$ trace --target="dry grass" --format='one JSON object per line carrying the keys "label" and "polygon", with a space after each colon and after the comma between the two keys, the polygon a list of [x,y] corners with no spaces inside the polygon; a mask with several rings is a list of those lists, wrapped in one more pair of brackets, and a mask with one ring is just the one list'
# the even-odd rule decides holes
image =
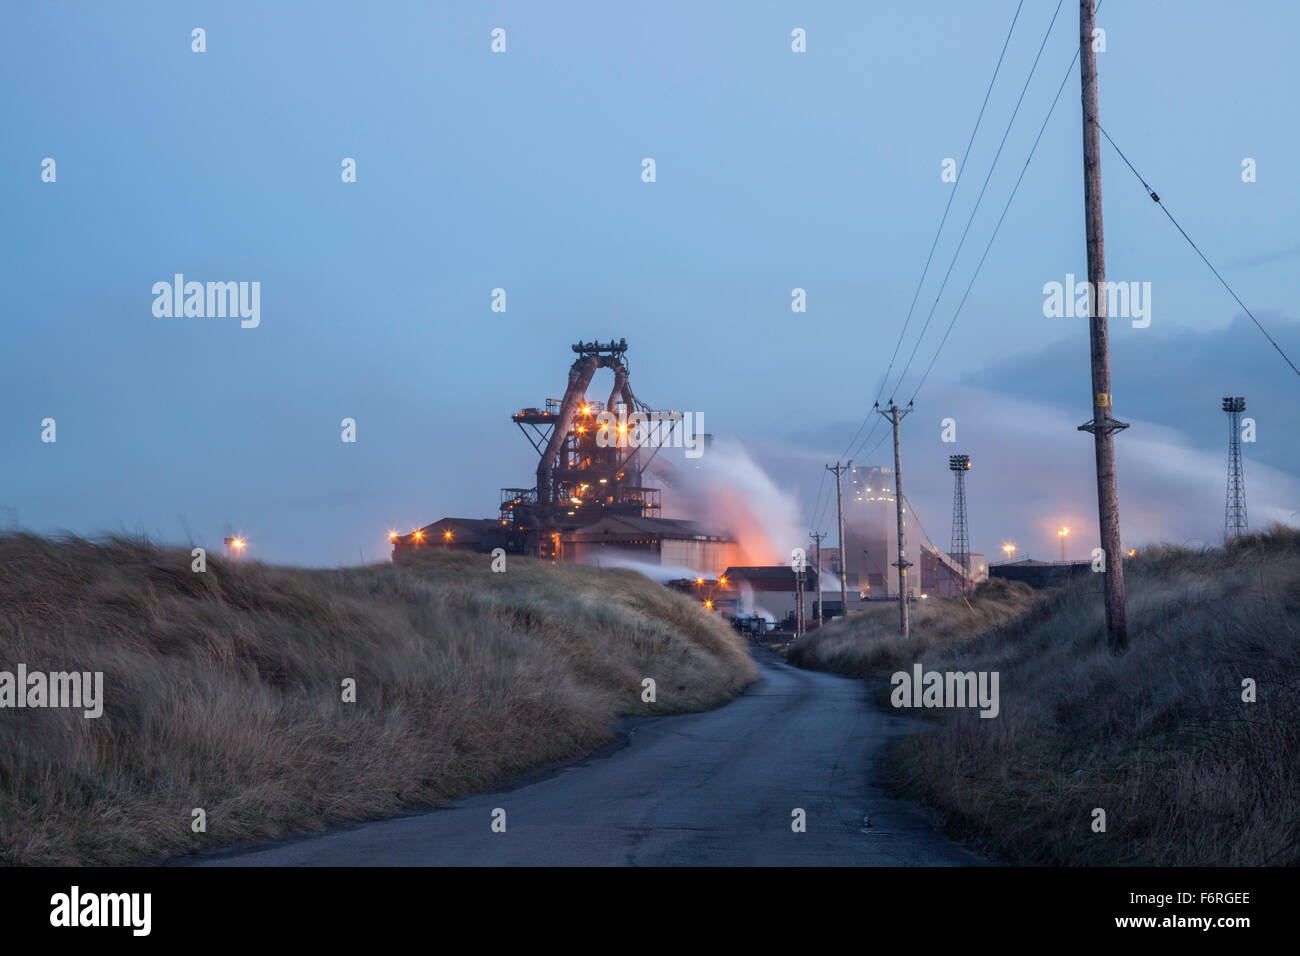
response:
{"label": "dry grass", "polygon": [[[0,863],[116,865],[420,808],[499,783],[512,774],[588,752],[610,739],[616,716],[700,709],[722,704],[754,679],[755,669],[740,638],[693,602],[631,571],[561,566],[511,558],[507,573],[491,573],[486,555],[430,553],[413,562],[333,571],[230,564],[210,557],[206,573],[191,572],[189,552],[126,539],[51,541],[27,535],[0,535],[0,669],[103,671],[105,714],[90,720],[71,710],[0,709]],[[641,680],[656,679],[658,704],[641,703]],[[191,810],[206,809],[208,833],[191,833]],[[341,702],[341,682],[356,679],[357,703]]]}
{"label": "dry grass", "polygon": [[[1300,537],[1295,530],[1278,528],[1238,540],[1227,550],[1152,549],[1125,563],[1131,649],[1119,658],[1107,653],[1098,575],[1073,583],[1018,620],[925,657],[927,670],[999,670],[1002,712],[997,719],[980,719],[971,711],[945,712],[939,730],[903,740],[889,764],[903,794],[925,800],[943,811],[950,833],[969,839],[981,851],[1017,863],[1109,865],[1247,865],[1300,863]],[[1107,812],[1107,832],[1091,832],[1093,808]],[[1257,682],[1258,701],[1246,704],[1242,698],[1245,677]]]}
{"label": "dry grass", "polygon": [[1019,617],[1045,597],[1022,583],[992,578],[980,584],[969,597],[969,602],[960,598],[929,598],[912,602],[910,614],[910,635],[905,641],[899,633],[899,609],[897,603],[882,604],[831,623],[811,633],[790,648],[788,659],[797,666],[861,677],[882,676],[907,665],[933,649],[942,648]]}

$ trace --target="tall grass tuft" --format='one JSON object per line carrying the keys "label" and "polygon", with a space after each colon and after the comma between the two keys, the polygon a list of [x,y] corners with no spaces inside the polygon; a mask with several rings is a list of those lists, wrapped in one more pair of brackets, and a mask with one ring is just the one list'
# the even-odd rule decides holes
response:
{"label": "tall grass tuft", "polygon": [[[1228,548],[1193,551],[1175,547],[1150,548],[1125,563],[1130,650],[1118,658],[1107,652],[1099,574],[1075,582],[1028,613],[966,641],[926,651],[926,670],[999,670],[1002,714],[985,720],[970,712],[946,712],[938,730],[900,741],[888,764],[902,794],[929,802],[944,814],[949,831],[994,857],[1017,863],[1100,865],[1295,865],[1300,863],[1300,533],[1277,527],[1235,540]],[[1093,833],[1094,809],[1105,810],[1106,831]],[[1254,704],[1242,699],[1247,678],[1257,687]]]}
{"label": "tall grass tuft", "polygon": [[[618,715],[670,713],[719,706],[756,678],[743,642],[714,615],[632,571],[560,566],[511,557],[506,573],[491,573],[487,555],[433,551],[408,562],[337,570],[291,569],[209,556],[206,573],[194,573],[189,552],[124,538],[95,541],[0,535],[0,670],[103,671],[104,716],[86,720],[79,710],[0,709],[0,862],[12,864],[124,864],[421,808],[500,783],[512,774],[580,755],[611,739]],[[657,703],[642,702],[642,679],[656,680]],[[207,833],[190,831],[194,808],[206,811]],[[356,703],[341,700],[344,679],[356,681]]]}
{"label": "tall grass tuft", "polygon": [[911,602],[909,638],[901,637],[898,603],[883,604],[832,622],[808,634],[789,649],[788,660],[798,666],[859,677],[880,676],[907,665],[929,651],[962,641],[991,627],[1015,619],[1044,598],[1041,594],[1023,583],[994,578],[979,584],[967,599],[959,598],[929,598]]}

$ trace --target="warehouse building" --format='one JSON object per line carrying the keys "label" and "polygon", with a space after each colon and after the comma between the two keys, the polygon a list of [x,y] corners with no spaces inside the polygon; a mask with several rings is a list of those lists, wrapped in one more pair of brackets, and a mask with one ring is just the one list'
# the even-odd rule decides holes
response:
{"label": "warehouse building", "polygon": [[737,557],[736,541],[728,536],[708,532],[689,520],[623,515],[610,515],[598,519],[590,525],[558,534],[558,560],[599,565],[606,557],[631,557],[640,561],[675,568],[685,568],[695,573],[712,577]]}

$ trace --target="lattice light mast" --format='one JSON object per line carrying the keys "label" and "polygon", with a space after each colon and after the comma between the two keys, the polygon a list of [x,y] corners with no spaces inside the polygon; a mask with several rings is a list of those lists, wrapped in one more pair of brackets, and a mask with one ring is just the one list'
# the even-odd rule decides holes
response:
{"label": "lattice light mast", "polygon": [[949,466],[955,477],[953,507],[951,549],[950,553],[955,561],[961,564],[963,571],[962,588],[964,592],[969,586],[971,578],[970,569],[970,553],[965,486],[965,475],[971,466],[969,456],[964,454],[950,455]]}
{"label": "lattice light mast", "polygon": [[1240,443],[1241,439],[1240,423],[1241,413],[1246,409],[1244,396],[1222,398],[1222,410],[1228,415],[1230,431],[1228,475],[1225,508],[1225,542],[1244,534],[1248,531],[1243,472]]}

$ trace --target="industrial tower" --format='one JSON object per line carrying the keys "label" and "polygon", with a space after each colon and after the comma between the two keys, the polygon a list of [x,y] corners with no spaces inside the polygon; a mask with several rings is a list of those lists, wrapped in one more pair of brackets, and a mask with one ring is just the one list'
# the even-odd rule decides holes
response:
{"label": "industrial tower", "polygon": [[950,553],[954,560],[961,565],[963,573],[962,590],[967,590],[971,579],[970,568],[970,551],[964,478],[971,466],[968,454],[958,454],[949,456],[949,466],[955,477],[953,508],[951,548]]}
{"label": "industrial tower", "polygon": [[1228,414],[1230,430],[1229,462],[1225,509],[1225,543],[1247,532],[1247,512],[1245,500],[1244,481],[1240,444],[1240,417],[1245,408],[1244,396],[1222,398],[1222,410]]}

